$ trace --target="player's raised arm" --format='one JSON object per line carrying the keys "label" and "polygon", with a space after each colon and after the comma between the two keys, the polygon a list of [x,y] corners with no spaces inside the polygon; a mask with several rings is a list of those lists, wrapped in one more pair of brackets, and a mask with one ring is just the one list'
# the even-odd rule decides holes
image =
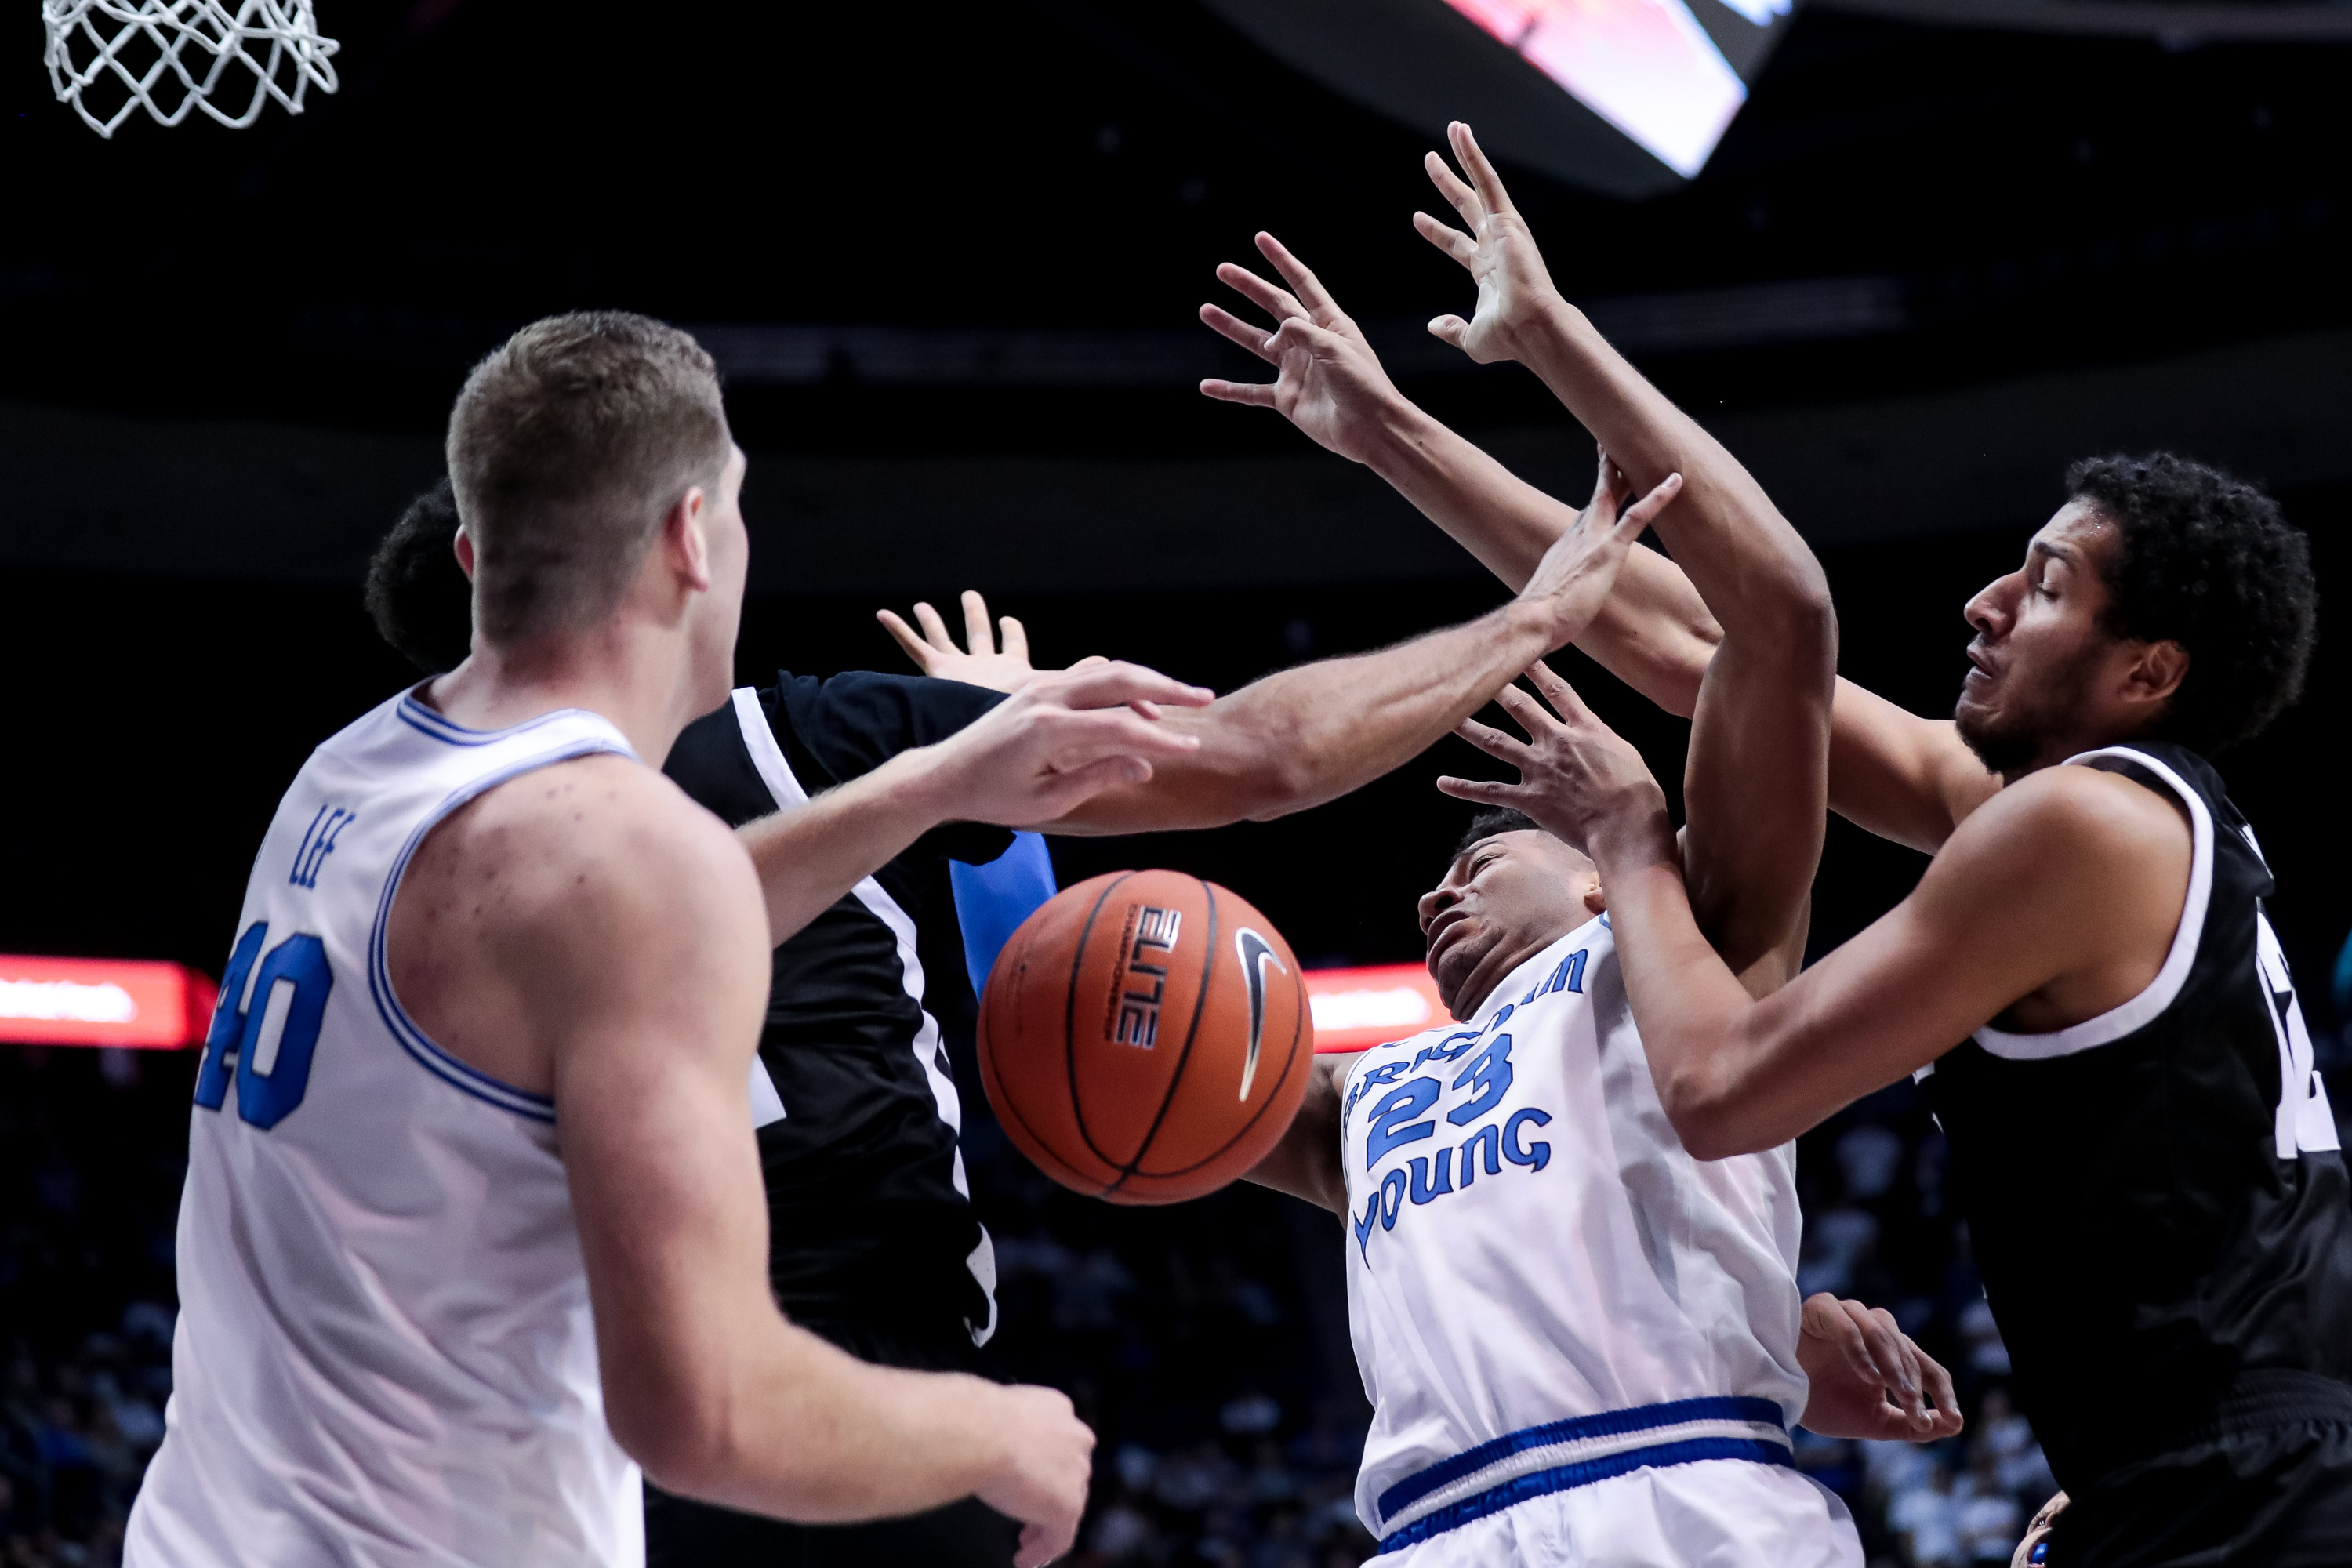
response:
{"label": "player's raised arm", "polygon": [[[1371,468],[1514,589],[1524,585],[1545,552],[1578,513],[1536,489],[1412,405],[1391,383],[1361,333],[1317,277],[1271,235],[1260,234],[1257,247],[1292,288],[1285,289],[1237,265],[1221,265],[1217,276],[1276,323],[1271,331],[1213,304],[1202,307],[1202,321],[1277,369],[1274,384],[1203,382],[1204,395],[1279,411],[1320,445]],[[1832,806],[1871,831],[1930,850],[1995,784],[1946,723],[1921,720],[1842,679],[1832,700],[1829,795]],[[1724,629],[1681,566],[1656,552],[1636,548],[1621,569],[1612,598],[1575,641],[1580,649],[1666,710],[1690,717]],[[1623,374],[1696,434],[1709,464],[1736,463],[1618,358]],[[1719,494],[1698,527],[1721,515],[1725,495],[1761,494],[1741,470],[1742,487]],[[1509,226],[1487,225],[1485,234],[1526,239],[1514,214]],[[1523,305],[1536,291],[1524,282],[1508,298]],[[1521,247],[1541,270],[1530,240]],[[1482,320],[1494,314],[1482,294]]]}
{"label": "player's raised arm", "polygon": [[1521,772],[1518,784],[1444,778],[1438,787],[1463,799],[1517,807],[1591,855],[1607,887],[1622,964],[1662,1104],[1687,1148],[1703,1160],[1774,1147],[1866,1094],[1927,1065],[2013,1004],[2053,986],[2099,996],[2131,996],[2148,983],[2169,940],[2189,874],[2189,833],[2179,816],[2147,790],[2087,768],[2048,768],[2000,792],[1958,826],[1912,894],[1871,927],[1761,1001],[1753,1000],[1701,933],[1691,910],[1663,794],[1637,752],[1591,714],[1565,681],[1540,666],[1529,672],[1549,708],[1514,689],[1503,700],[1529,738],[1465,725],[1465,737]]}
{"label": "player's raised arm", "polygon": [[1027,1525],[1021,1562],[1040,1564],[1067,1548],[1084,1503],[1092,1439],[1058,1393],[866,1365],[784,1321],[768,1293],[765,1214],[745,1085],[769,979],[758,884],[735,837],[657,776],[617,760],[604,764],[563,813],[516,814],[475,834],[478,873],[509,900],[491,963],[505,973],[516,1027],[535,1036],[552,1065],[552,1096],[594,1311],[605,1412],[615,1436],[663,1488],[739,1508],[811,1522],[908,1514],[973,1494]]}
{"label": "player's raised arm", "polygon": [[1055,833],[1115,833],[1210,827],[1244,819],[1265,820],[1310,807],[1356,789],[1420,753],[1493,697],[1531,649],[1551,650],[1573,639],[1603,606],[1633,540],[1678,494],[1680,480],[1671,474],[1646,496],[1621,510],[1622,492],[1604,489],[1553,544],[1517,599],[1476,620],[1370,654],[1329,659],[1275,673],[1194,711],[1169,710],[1160,721],[1169,731],[1197,742],[1196,751],[1160,761],[1148,779],[1112,784],[1071,810],[1035,824]]}

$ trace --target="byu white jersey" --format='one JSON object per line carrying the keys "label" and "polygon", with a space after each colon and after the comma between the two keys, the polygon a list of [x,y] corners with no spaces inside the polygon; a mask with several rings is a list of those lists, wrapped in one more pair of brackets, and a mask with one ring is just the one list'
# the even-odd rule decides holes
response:
{"label": "byu white jersey", "polygon": [[404,868],[428,830],[463,803],[519,773],[590,753],[634,754],[614,726],[591,712],[561,710],[499,731],[467,731],[404,695],[378,708],[315,751],[283,799],[256,861],[197,1081],[177,1247],[181,1301],[165,1440],[149,1469],[128,1529],[130,1568],[257,1568],[331,1563],[374,1568],[525,1568],[643,1563],[641,1480],[605,1422],[585,1277],[551,1100],[488,1078],[428,1040],[392,994],[385,949],[387,918]]}
{"label": "byu white jersey", "polygon": [[[1817,1538],[1818,1554],[1791,1558],[1774,1537],[1779,1563],[1859,1561],[1844,1510],[1792,1468],[1786,1426],[1801,1414],[1808,1386],[1796,1357],[1801,1310],[1794,1277],[1801,1232],[1792,1147],[1705,1163],[1689,1156],[1663,1112],[1626,997],[1605,916],[1562,938],[1505,979],[1473,1018],[1364,1052],[1343,1077],[1343,1160],[1349,1193],[1349,1286],[1355,1348],[1374,1415],[1356,1496],[1359,1514],[1389,1552],[1443,1540],[1434,1561],[1452,1561],[1474,1541],[1496,1562],[1508,1552],[1470,1526],[1508,1509],[1637,1472],[1710,1459],[1736,1460],[1713,1485],[1760,1494]],[[1772,1561],[1743,1552],[1688,1552],[1691,1561]]]}

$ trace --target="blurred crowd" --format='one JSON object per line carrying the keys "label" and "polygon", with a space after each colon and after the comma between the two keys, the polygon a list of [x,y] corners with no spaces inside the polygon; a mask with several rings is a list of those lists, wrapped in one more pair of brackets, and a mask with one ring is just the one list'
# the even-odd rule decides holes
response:
{"label": "blurred crowd", "polygon": [[[1076,1561],[1083,1568],[1352,1568],[1376,1552],[1352,1506],[1354,1476],[1369,1416],[1349,1350],[1340,1226],[1331,1217],[1246,1184],[1170,1209],[1118,1209],[1064,1192],[1020,1159],[989,1119],[976,1085],[967,1083],[967,1156],[977,1197],[996,1237],[1002,1313],[993,1348],[1004,1374],[1065,1388],[1100,1436],[1094,1496]],[[192,1056],[0,1047],[0,1568],[112,1568],[142,1468],[163,1435],[173,1320],[172,1233],[181,1185]],[[2009,1389],[2011,1365],[1947,1189],[1945,1142],[1907,1082],[1872,1097],[1800,1140],[1799,1184],[1806,1218],[1799,1285],[1883,1305],[1952,1373],[1969,1424],[1958,1438],[1928,1447],[1796,1436],[1799,1465],[1849,1501],[1872,1568],[1947,1568],[2004,1561],[2056,1482]],[[2342,1072],[2352,1056],[2330,1032],[2322,1068]]]}

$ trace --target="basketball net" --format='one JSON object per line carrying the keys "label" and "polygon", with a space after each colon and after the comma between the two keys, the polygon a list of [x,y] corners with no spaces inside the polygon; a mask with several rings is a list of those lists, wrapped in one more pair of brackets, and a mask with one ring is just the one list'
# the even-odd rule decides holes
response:
{"label": "basketball net", "polygon": [[[45,58],[56,94],[104,138],[140,107],[165,126],[179,124],[194,107],[229,128],[250,126],[271,97],[292,113],[300,113],[309,86],[331,94],[340,84],[330,60],[340,46],[318,33],[311,0],[42,0],[47,42]],[[252,92],[240,111],[234,104],[249,79]],[[126,94],[118,105],[111,102],[117,89]]]}

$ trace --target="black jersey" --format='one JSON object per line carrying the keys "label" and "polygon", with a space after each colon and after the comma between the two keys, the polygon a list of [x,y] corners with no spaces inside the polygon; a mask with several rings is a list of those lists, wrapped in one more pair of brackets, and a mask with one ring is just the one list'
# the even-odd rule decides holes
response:
{"label": "black jersey", "polygon": [[2053,1034],[2020,1035],[1987,1027],[1927,1069],[1922,1086],[1950,1142],[1953,1174],[1991,1306],[2013,1360],[2017,1394],[2063,1486],[2077,1494],[2116,1467],[2158,1451],[2254,1387],[2306,1386],[2333,1400],[2352,1377],[2352,1202],[2338,1139],[2282,952],[2262,909],[2273,881],[2251,830],[2204,760],[2174,744],[2142,743],[2084,753],[2072,761],[2116,772],[2179,803],[2193,829],[2192,873],[2176,937],[2158,977],[2141,994],[2106,1014]]}
{"label": "black jersey", "polygon": [[[960,1105],[936,1023],[926,1011],[915,921],[930,860],[992,861],[1013,842],[1007,829],[959,823],[930,833],[777,948],[752,1098],[771,1217],[771,1281],[785,1312],[823,1331],[832,1325],[890,1326],[920,1342],[984,1341],[994,1327],[992,1254],[971,1203],[958,1145]],[[943,740],[1003,700],[1003,694],[954,681],[857,672],[822,680],[781,671],[775,688],[738,689],[728,705],[688,726],[672,750],[664,770],[697,800],[734,826],[804,803],[809,796],[868,772],[902,750]]]}

